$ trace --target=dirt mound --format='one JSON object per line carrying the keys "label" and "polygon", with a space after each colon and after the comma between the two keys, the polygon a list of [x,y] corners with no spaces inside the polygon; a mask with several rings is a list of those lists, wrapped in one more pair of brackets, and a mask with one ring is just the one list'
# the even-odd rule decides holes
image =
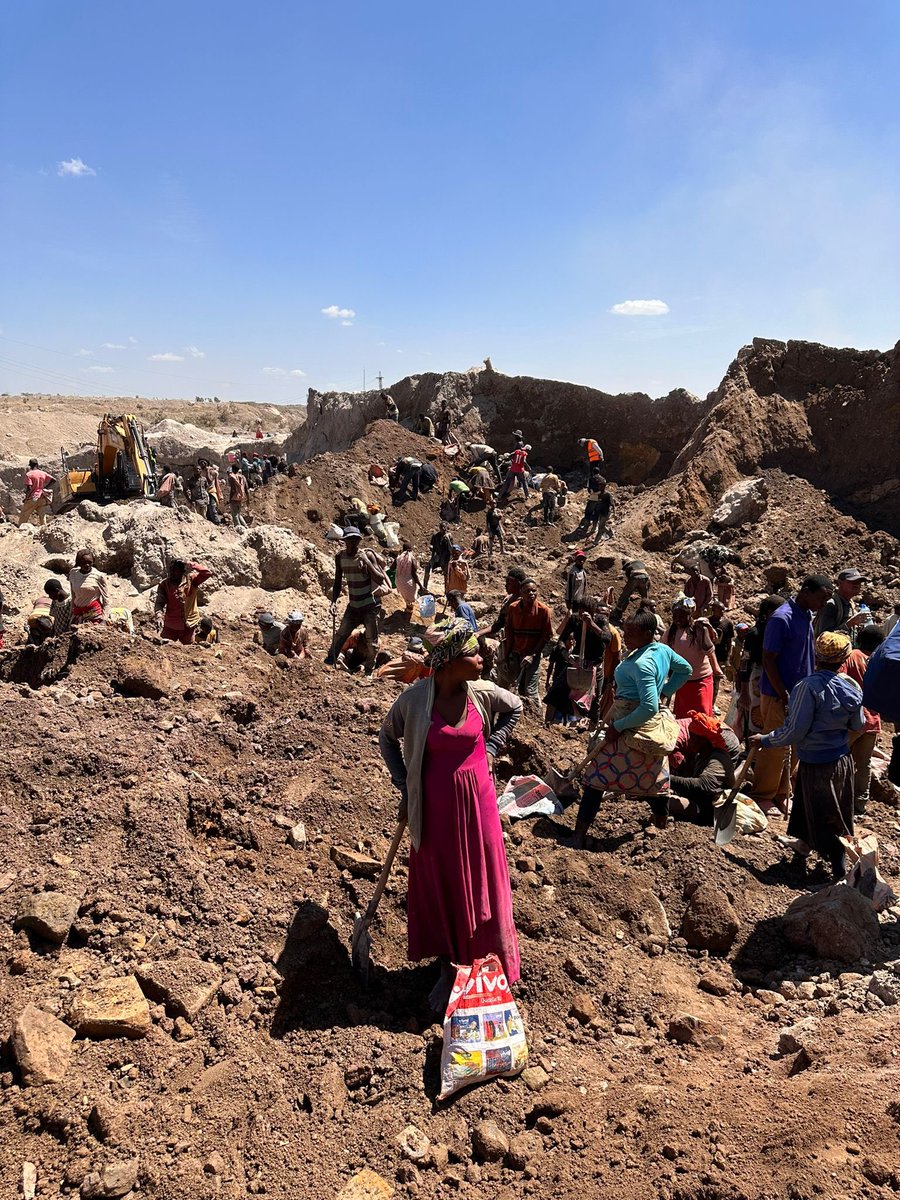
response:
{"label": "dirt mound", "polygon": [[233,439],[228,435],[215,433],[191,424],[167,418],[159,422],[147,430],[147,442],[155,453],[160,466],[172,466],[179,469],[194,464],[200,456],[211,462],[218,463],[233,444]]}

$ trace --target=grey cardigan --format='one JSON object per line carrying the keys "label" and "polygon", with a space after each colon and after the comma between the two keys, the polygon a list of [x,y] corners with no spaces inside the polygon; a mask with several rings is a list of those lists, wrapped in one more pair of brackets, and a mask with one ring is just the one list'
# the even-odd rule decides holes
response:
{"label": "grey cardigan", "polygon": [[[409,830],[413,847],[417,849],[421,846],[423,827],[422,784],[422,767],[431,720],[435,694],[434,676],[430,676],[410,687],[399,696],[386,715],[380,732],[379,745],[393,783],[407,797]],[[522,712],[522,702],[518,696],[488,681],[476,681],[468,685],[468,696],[481,714],[487,754],[495,755],[503,749]]]}

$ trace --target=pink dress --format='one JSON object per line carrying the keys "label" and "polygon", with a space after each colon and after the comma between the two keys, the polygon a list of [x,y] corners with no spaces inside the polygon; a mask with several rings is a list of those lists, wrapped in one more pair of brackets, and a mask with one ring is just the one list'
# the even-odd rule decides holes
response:
{"label": "pink dress", "polygon": [[409,959],[416,961],[440,955],[466,965],[492,952],[499,956],[510,984],[520,978],[520,957],[514,922],[507,862],[494,787],[487,762],[481,716],[470,700],[462,726],[450,727],[435,709],[427,741],[422,780],[424,825],[420,848],[410,852],[407,910]]}

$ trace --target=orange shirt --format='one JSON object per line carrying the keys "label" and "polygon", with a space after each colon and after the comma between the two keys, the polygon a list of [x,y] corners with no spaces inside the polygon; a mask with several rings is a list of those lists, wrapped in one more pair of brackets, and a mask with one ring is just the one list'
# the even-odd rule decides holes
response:
{"label": "orange shirt", "polygon": [[537,600],[529,611],[525,609],[521,599],[512,602],[507,610],[506,623],[506,637],[508,650],[523,657],[532,654],[538,646],[550,640],[552,636],[552,614],[549,606]]}
{"label": "orange shirt", "polygon": [[446,592],[457,590],[466,595],[469,579],[469,565],[460,559],[450,561],[447,568],[446,583]]}

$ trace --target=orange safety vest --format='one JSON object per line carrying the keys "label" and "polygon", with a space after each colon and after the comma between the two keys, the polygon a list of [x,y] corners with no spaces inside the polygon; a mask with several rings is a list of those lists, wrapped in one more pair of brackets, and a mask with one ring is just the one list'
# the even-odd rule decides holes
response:
{"label": "orange safety vest", "polygon": [[587,449],[588,457],[590,462],[602,462],[602,453],[598,443],[592,439],[588,439],[587,444]]}

